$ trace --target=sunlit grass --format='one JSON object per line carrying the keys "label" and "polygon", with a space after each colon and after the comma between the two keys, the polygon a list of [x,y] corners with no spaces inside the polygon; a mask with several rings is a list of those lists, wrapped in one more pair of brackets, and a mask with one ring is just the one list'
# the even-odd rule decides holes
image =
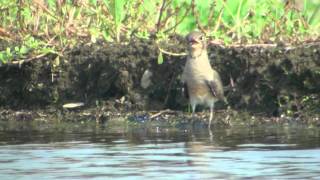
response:
{"label": "sunlit grass", "polygon": [[212,39],[218,39],[227,44],[245,43],[246,44],[287,42],[291,43],[314,39],[320,36],[320,0],[298,0],[294,1],[276,0],[241,0],[237,1],[231,0],[214,0],[210,1],[196,0],[134,0],[130,1],[122,0],[78,0],[74,1],[68,0],[20,0],[16,1],[8,0],[1,0],[0,5],[0,38],[10,42],[25,42],[10,51],[9,55],[7,48],[0,52],[0,58],[3,62],[13,58],[21,58],[27,52],[33,52],[37,49],[37,54],[42,53],[40,49],[46,49],[51,48],[52,51],[61,51],[80,42],[90,43],[100,39],[107,41],[124,42],[128,41],[133,37],[148,38],[152,37],[161,38],[173,33],[184,35],[195,29],[199,29]]}

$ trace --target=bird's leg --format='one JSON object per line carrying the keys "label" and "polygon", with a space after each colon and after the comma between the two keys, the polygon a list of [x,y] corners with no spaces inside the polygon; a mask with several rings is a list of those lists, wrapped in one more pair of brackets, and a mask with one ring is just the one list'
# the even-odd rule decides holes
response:
{"label": "bird's leg", "polygon": [[192,123],[194,121],[195,117],[196,104],[194,103],[191,104],[192,108]]}
{"label": "bird's leg", "polygon": [[196,105],[194,104],[192,104],[192,118],[196,117],[195,116],[195,113]]}
{"label": "bird's leg", "polygon": [[211,126],[208,126],[209,136],[210,142],[213,142],[213,133],[211,128],[209,127]]}
{"label": "bird's leg", "polygon": [[209,124],[208,126],[211,127],[212,120],[213,118],[213,114],[214,104],[213,102],[210,106],[210,111]]}

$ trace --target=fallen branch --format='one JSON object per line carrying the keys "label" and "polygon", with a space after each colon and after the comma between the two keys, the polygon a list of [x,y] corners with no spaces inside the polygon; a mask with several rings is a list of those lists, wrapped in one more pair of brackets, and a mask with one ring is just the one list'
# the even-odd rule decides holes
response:
{"label": "fallen branch", "polygon": [[15,64],[13,65],[17,64],[21,65],[21,64],[32,61],[33,60],[41,58],[47,55],[49,53],[44,53],[46,54],[41,54],[27,59],[19,60],[10,62],[7,64]]}
{"label": "fallen branch", "polygon": [[292,49],[309,46],[316,45],[320,44],[320,41],[308,42],[302,42],[302,43],[298,45],[286,44],[237,44],[225,45],[222,43],[215,41],[209,41],[210,46],[211,45],[215,45],[219,46],[223,48],[241,48],[239,47],[248,48],[256,47],[267,48],[284,47],[286,49]]}
{"label": "fallen branch", "polygon": [[[19,65],[19,67],[23,64],[28,62],[32,62],[31,61],[39,59],[46,56],[50,54],[53,54],[51,53],[46,53],[42,54],[35,56],[25,59],[13,61],[7,63],[5,64],[9,66],[12,65]],[[57,54],[55,55],[62,56],[61,54]]]}
{"label": "fallen branch", "polygon": [[164,109],[166,110],[163,110],[150,116],[150,120],[151,119],[155,118],[165,113],[168,113],[175,112],[169,109]]}
{"label": "fallen branch", "polygon": [[173,56],[185,56],[188,54],[186,53],[175,53],[167,51],[163,49],[158,46],[158,48],[162,53]]}

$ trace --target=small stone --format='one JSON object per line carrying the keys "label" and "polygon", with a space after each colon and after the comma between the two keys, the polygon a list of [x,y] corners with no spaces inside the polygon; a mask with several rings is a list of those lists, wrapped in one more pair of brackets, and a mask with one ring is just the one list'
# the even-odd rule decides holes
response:
{"label": "small stone", "polygon": [[146,71],[144,72],[140,82],[142,88],[146,89],[147,88],[151,85],[151,82],[152,72],[147,69],[148,70],[144,70]]}

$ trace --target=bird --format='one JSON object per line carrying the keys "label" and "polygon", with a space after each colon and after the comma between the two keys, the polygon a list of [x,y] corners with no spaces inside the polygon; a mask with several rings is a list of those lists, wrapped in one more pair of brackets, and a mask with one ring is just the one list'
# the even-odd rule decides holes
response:
{"label": "bird", "polygon": [[225,101],[223,87],[220,76],[216,70],[212,68],[208,57],[206,39],[204,35],[200,32],[196,31],[191,31],[186,37],[188,45],[188,53],[187,60],[185,64],[181,78],[181,80],[184,85],[185,94],[187,98],[188,98],[192,108],[192,117],[194,120],[194,115],[197,105],[207,105],[210,109],[210,113],[209,122],[208,126],[210,127],[212,122],[213,116],[214,105],[216,101],[221,100]]}

